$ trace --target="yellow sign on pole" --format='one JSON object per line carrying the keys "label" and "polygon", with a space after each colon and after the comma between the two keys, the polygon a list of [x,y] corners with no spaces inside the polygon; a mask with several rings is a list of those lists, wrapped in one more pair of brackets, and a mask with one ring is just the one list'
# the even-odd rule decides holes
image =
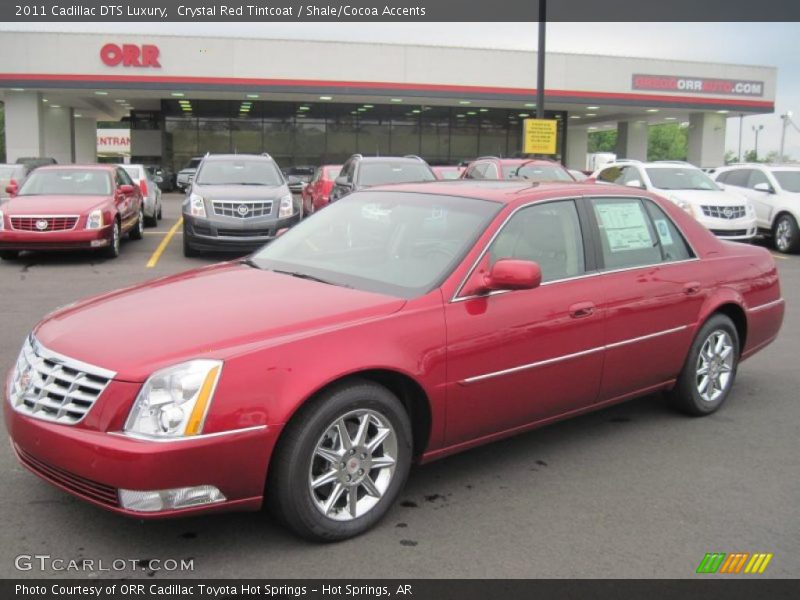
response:
{"label": "yellow sign on pole", "polygon": [[549,155],[556,154],[557,138],[557,120],[551,119],[532,119],[524,119],[523,140],[523,152],[527,154],[545,154]]}

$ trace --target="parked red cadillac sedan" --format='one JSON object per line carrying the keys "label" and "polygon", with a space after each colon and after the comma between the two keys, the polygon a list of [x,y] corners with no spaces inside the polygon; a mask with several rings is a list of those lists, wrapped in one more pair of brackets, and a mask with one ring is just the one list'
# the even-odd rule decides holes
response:
{"label": "parked red cadillac sedan", "polygon": [[302,192],[303,214],[307,215],[311,214],[324,207],[329,203],[330,197],[330,193],[333,188],[335,179],[339,176],[342,165],[323,165],[318,167],[312,179],[307,186],[304,187]]}
{"label": "parked red cadillac sedan", "polygon": [[113,258],[119,255],[121,236],[127,233],[131,239],[142,239],[144,223],[142,197],[139,189],[122,168],[111,165],[60,165],[40,167],[33,171],[18,190],[8,187],[12,198],[0,206],[0,257],[5,260],[16,258],[21,250],[48,250],[102,249],[107,256]]}
{"label": "parked red cadillac sedan", "polygon": [[[322,540],[347,539],[373,526],[397,499],[413,461],[425,462],[558,420],[659,390],[668,391],[677,408],[695,416],[714,413],[729,397],[739,363],[776,339],[785,310],[774,260],[764,248],[721,242],[675,205],[641,190],[607,185],[456,181],[388,186],[354,193],[298,225],[248,259],[210,266],[78,303],[51,314],[34,328],[7,380],[6,422],[20,462],[45,480],[98,506],[135,517],[162,517],[218,511],[258,509],[266,498],[277,517],[302,536]],[[201,324],[185,315],[214,315]],[[124,344],[107,343],[110,328]]]}

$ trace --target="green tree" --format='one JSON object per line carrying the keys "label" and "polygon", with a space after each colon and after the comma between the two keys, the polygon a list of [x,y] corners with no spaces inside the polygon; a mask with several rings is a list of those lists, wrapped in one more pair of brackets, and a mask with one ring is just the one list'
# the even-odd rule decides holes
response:
{"label": "green tree", "polygon": [[616,147],[617,135],[617,130],[608,130],[606,131],[600,131],[590,132],[588,136],[588,153],[601,152],[614,152]]}
{"label": "green tree", "polygon": [[670,123],[659,125],[651,126],[649,130],[648,145],[648,160],[652,161],[659,160],[686,160],[688,153],[688,129],[677,123]]}
{"label": "green tree", "polygon": [[732,150],[728,150],[725,154],[724,159],[724,164],[728,165],[733,163],[738,162],[738,156]]}
{"label": "green tree", "polygon": [[749,150],[745,152],[744,158],[744,162],[760,162],[757,155],[755,150]]}

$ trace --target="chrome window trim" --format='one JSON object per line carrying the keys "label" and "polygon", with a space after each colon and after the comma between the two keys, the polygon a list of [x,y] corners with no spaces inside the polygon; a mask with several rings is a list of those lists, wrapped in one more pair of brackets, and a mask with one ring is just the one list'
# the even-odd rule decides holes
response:
{"label": "chrome window trim", "polygon": [[619,341],[577,352],[551,358],[501,370],[474,376],[463,379],[458,382],[460,385],[464,386],[481,381],[510,374],[521,371],[540,367],[607,350],[616,348],[646,340],[667,335],[688,329],[689,325],[680,326],[646,335]]}
{"label": "chrome window trim", "polygon": [[746,308],[747,312],[756,312],[770,308],[784,303],[784,298],[779,298],[779,299],[755,306]]}
{"label": "chrome window trim", "polygon": [[[529,202],[518,207],[511,212],[494,233],[456,289],[448,303],[454,303],[477,298],[482,298],[510,292],[515,290],[498,290],[483,294],[475,294],[468,296],[459,295],[465,285],[499,234],[507,224],[510,219],[519,211],[530,206],[568,200],[576,201],[582,198],[590,200],[596,198],[633,198],[653,202],[650,198],[642,196],[632,196],[613,194],[601,194],[597,195],[575,196],[561,197]],[[694,256],[685,259],[607,270],[595,270],[571,277],[543,282],[541,286],[608,274],[628,271],[639,269],[685,263],[700,260],[698,254],[686,235],[667,212],[661,209],[680,234]],[[584,239],[582,243],[585,249]]]}
{"label": "chrome window trim", "polygon": [[176,443],[207,439],[243,433],[268,429],[268,425],[258,425],[249,427],[210,433],[170,438],[171,437],[162,437],[148,436],[131,432],[117,431],[107,432],[111,435],[141,442],[170,443]]}

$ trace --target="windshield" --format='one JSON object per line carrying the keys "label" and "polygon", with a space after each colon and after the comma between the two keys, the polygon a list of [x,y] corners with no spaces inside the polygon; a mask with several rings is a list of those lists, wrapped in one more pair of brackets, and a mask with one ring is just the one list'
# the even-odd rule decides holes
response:
{"label": "windshield", "polygon": [[341,169],[341,167],[330,167],[326,169],[326,179],[333,180],[334,180],[339,176]]}
{"label": "windshield", "polygon": [[563,168],[556,166],[533,164],[522,164],[522,165],[503,166],[503,175],[504,179],[523,179],[537,182],[558,181],[574,181],[572,177]]}
{"label": "windshield", "polygon": [[332,204],[309,219],[303,221],[254,255],[251,261],[260,268],[288,272],[297,276],[320,279],[332,284],[408,298],[426,293],[441,283],[452,271],[501,207],[499,203],[467,198],[415,193],[382,191],[353,193]]}
{"label": "windshield", "polygon": [[188,164],[183,168],[185,169],[197,169],[202,159],[198,158],[194,158],[196,159],[191,159]]}
{"label": "windshield", "polygon": [[660,168],[646,168],[645,170],[652,183],[653,187],[664,190],[704,190],[711,191],[720,189],[708,175],[699,169],[678,167],[670,168],[658,167]]}
{"label": "windshield", "polygon": [[780,185],[784,190],[795,193],[800,193],[800,170],[792,171],[787,170],[783,171],[777,171],[773,170],[772,172]]}
{"label": "windshield", "polygon": [[281,185],[283,181],[279,171],[272,162],[265,160],[242,160],[233,159],[229,160],[219,160],[207,161],[197,175],[195,182],[201,185],[250,185],[273,186]]}
{"label": "windshield", "polygon": [[44,170],[36,169],[25,182],[18,193],[19,196],[51,195],[91,195],[106,196],[111,195],[111,181],[108,171],[99,169],[50,169]]}
{"label": "windshield", "polygon": [[432,181],[436,179],[427,164],[416,161],[399,161],[395,162],[389,161],[382,161],[378,162],[362,162],[359,171],[359,177],[361,185],[370,186],[395,183],[406,183],[428,181]]}

